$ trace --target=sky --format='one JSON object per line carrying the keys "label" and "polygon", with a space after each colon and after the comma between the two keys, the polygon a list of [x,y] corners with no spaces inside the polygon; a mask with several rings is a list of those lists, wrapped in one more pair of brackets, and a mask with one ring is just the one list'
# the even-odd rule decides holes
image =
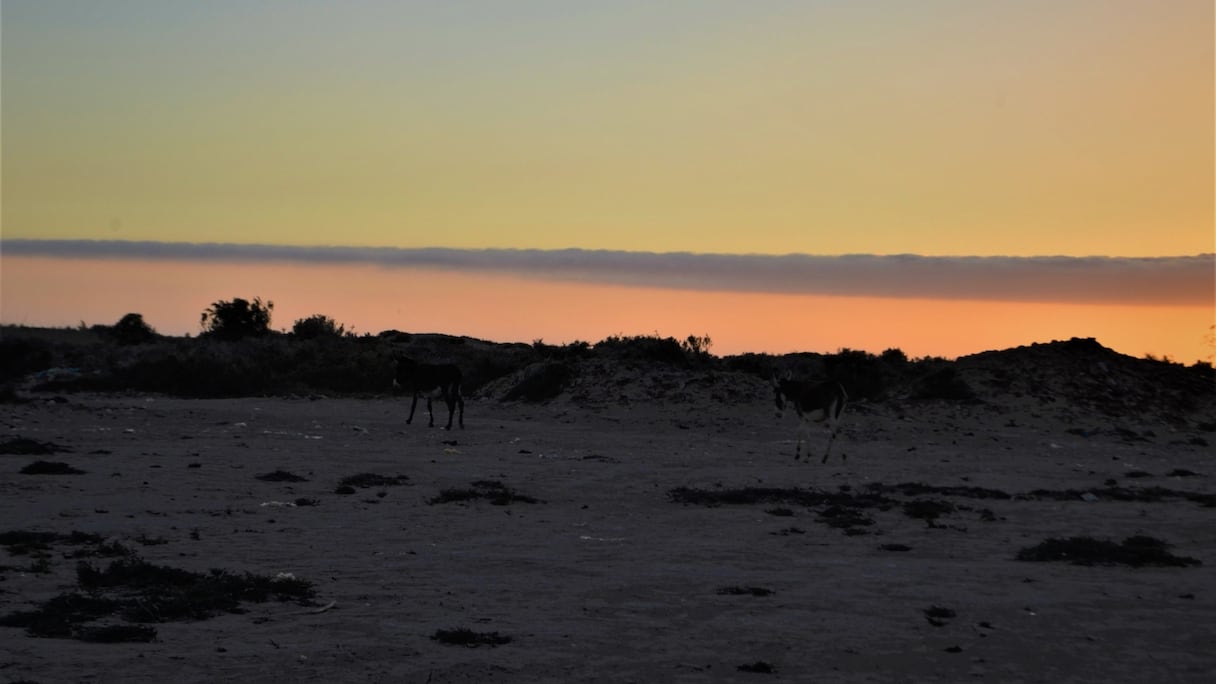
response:
{"label": "sky", "polygon": [[213,301],[259,296],[276,302],[275,325],[321,312],[364,332],[392,329],[466,334],[502,341],[594,341],[613,334],[711,335],[716,353],[903,349],[913,355],[956,355],[1070,336],[1090,336],[1125,353],[1212,361],[1216,300],[1214,216],[1214,9],[1210,0],[921,1],[693,0],[590,2],[559,0],[408,2],[76,0],[4,0],[0,7],[0,289],[0,322],[33,325],[109,323],[134,310],[162,333],[197,333],[199,313]]}

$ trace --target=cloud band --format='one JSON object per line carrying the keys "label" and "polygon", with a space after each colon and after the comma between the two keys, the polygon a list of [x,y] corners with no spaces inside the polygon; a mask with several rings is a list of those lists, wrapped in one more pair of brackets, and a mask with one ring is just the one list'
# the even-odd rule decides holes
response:
{"label": "cloud band", "polygon": [[1216,255],[1153,257],[1044,257],[877,255],[865,254],[830,256],[795,254],[782,255],[665,253],[570,249],[553,250],[287,246],[221,243],[17,239],[0,241],[0,255],[88,259],[130,259],[366,265],[389,268],[484,272],[533,279],[693,290],[868,297],[1198,306],[1216,304]]}

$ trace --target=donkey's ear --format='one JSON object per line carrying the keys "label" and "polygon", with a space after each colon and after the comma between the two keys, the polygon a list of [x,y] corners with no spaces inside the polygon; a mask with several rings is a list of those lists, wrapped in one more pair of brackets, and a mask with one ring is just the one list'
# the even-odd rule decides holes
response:
{"label": "donkey's ear", "polygon": [[785,375],[784,379],[788,381],[793,379],[793,375],[792,371],[788,370],[787,370],[785,374]]}

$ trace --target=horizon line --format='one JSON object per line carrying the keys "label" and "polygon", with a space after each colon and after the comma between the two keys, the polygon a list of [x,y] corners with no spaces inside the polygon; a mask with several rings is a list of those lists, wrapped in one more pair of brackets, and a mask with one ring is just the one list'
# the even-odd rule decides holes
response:
{"label": "horizon line", "polygon": [[526,279],[680,290],[883,298],[1191,306],[1216,306],[1216,253],[1149,257],[1090,256],[930,256],[914,254],[742,254],[582,249],[312,246],[227,243],[66,239],[0,239],[0,256],[90,259],[312,264],[316,265],[362,265],[390,269],[425,269],[498,274]]}

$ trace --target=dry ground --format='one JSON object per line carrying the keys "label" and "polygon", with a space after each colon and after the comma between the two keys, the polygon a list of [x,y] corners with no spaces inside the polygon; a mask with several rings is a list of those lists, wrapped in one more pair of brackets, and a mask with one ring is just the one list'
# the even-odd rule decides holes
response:
{"label": "dry ground", "polygon": [[[692,402],[579,407],[563,400],[538,407],[470,399],[463,432],[405,425],[403,400],[289,399],[180,400],[158,396],[71,396],[66,401],[0,406],[0,438],[22,437],[71,449],[51,456],[0,455],[0,529],[96,533],[133,549],[148,562],[193,570],[293,574],[316,584],[314,602],[245,603],[246,612],[190,622],[159,622],[153,642],[97,644],[29,636],[19,627],[0,627],[0,680],[50,682],[351,681],[355,682],[956,681],[1216,681],[1216,508],[1173,494],[1156,501],[1122,501],[1079,493],[1116,487],[1214,494],[1216,469],[1211,450],[1189,433],[1098,417],[1061,419],[1032,405],[853,405],[828,465],[793,461],[794,418],[777,421],[766,399],[731,405]],[[1085,536],[1118,541],[1134,535],[1154,536],[1203,566],[1136,567],[1017,561],[1017,552],[1050,538]],[[885,506],[852,511],[873,524],[831,527],[828,507],[781,501],[708,506],[673,502],[671,491],[682,486],[710,494],[752,488],[862,493],[871,482],[887,485]],[[0,615],[23,610],[73,587],[75,562],[61,544],[49,555],[49,572],[31,572],[30,558],[0,554]],[[470,489],[482,480],[537,500],[430,502],[446,490]],[[508,644],[470,648],[434,640],[437,631],[457,628],[511,638]],[[978,499],[955,490],[916,494],[892,490],[900,482],[999,490],[1015,497]],[[334,493],[342,478],[363,473],[407,477],[409,482]],[[18,471],[35,459],[69,463],[84,475],[24,475]],[[903,505],[918,499],[956,507],[932,521],[908,516]],[[267,482],[255,476],[281,470],[305,477],[303,482]],[[1079,492],[1074,496],[1023,496],[1035,490]]]}

